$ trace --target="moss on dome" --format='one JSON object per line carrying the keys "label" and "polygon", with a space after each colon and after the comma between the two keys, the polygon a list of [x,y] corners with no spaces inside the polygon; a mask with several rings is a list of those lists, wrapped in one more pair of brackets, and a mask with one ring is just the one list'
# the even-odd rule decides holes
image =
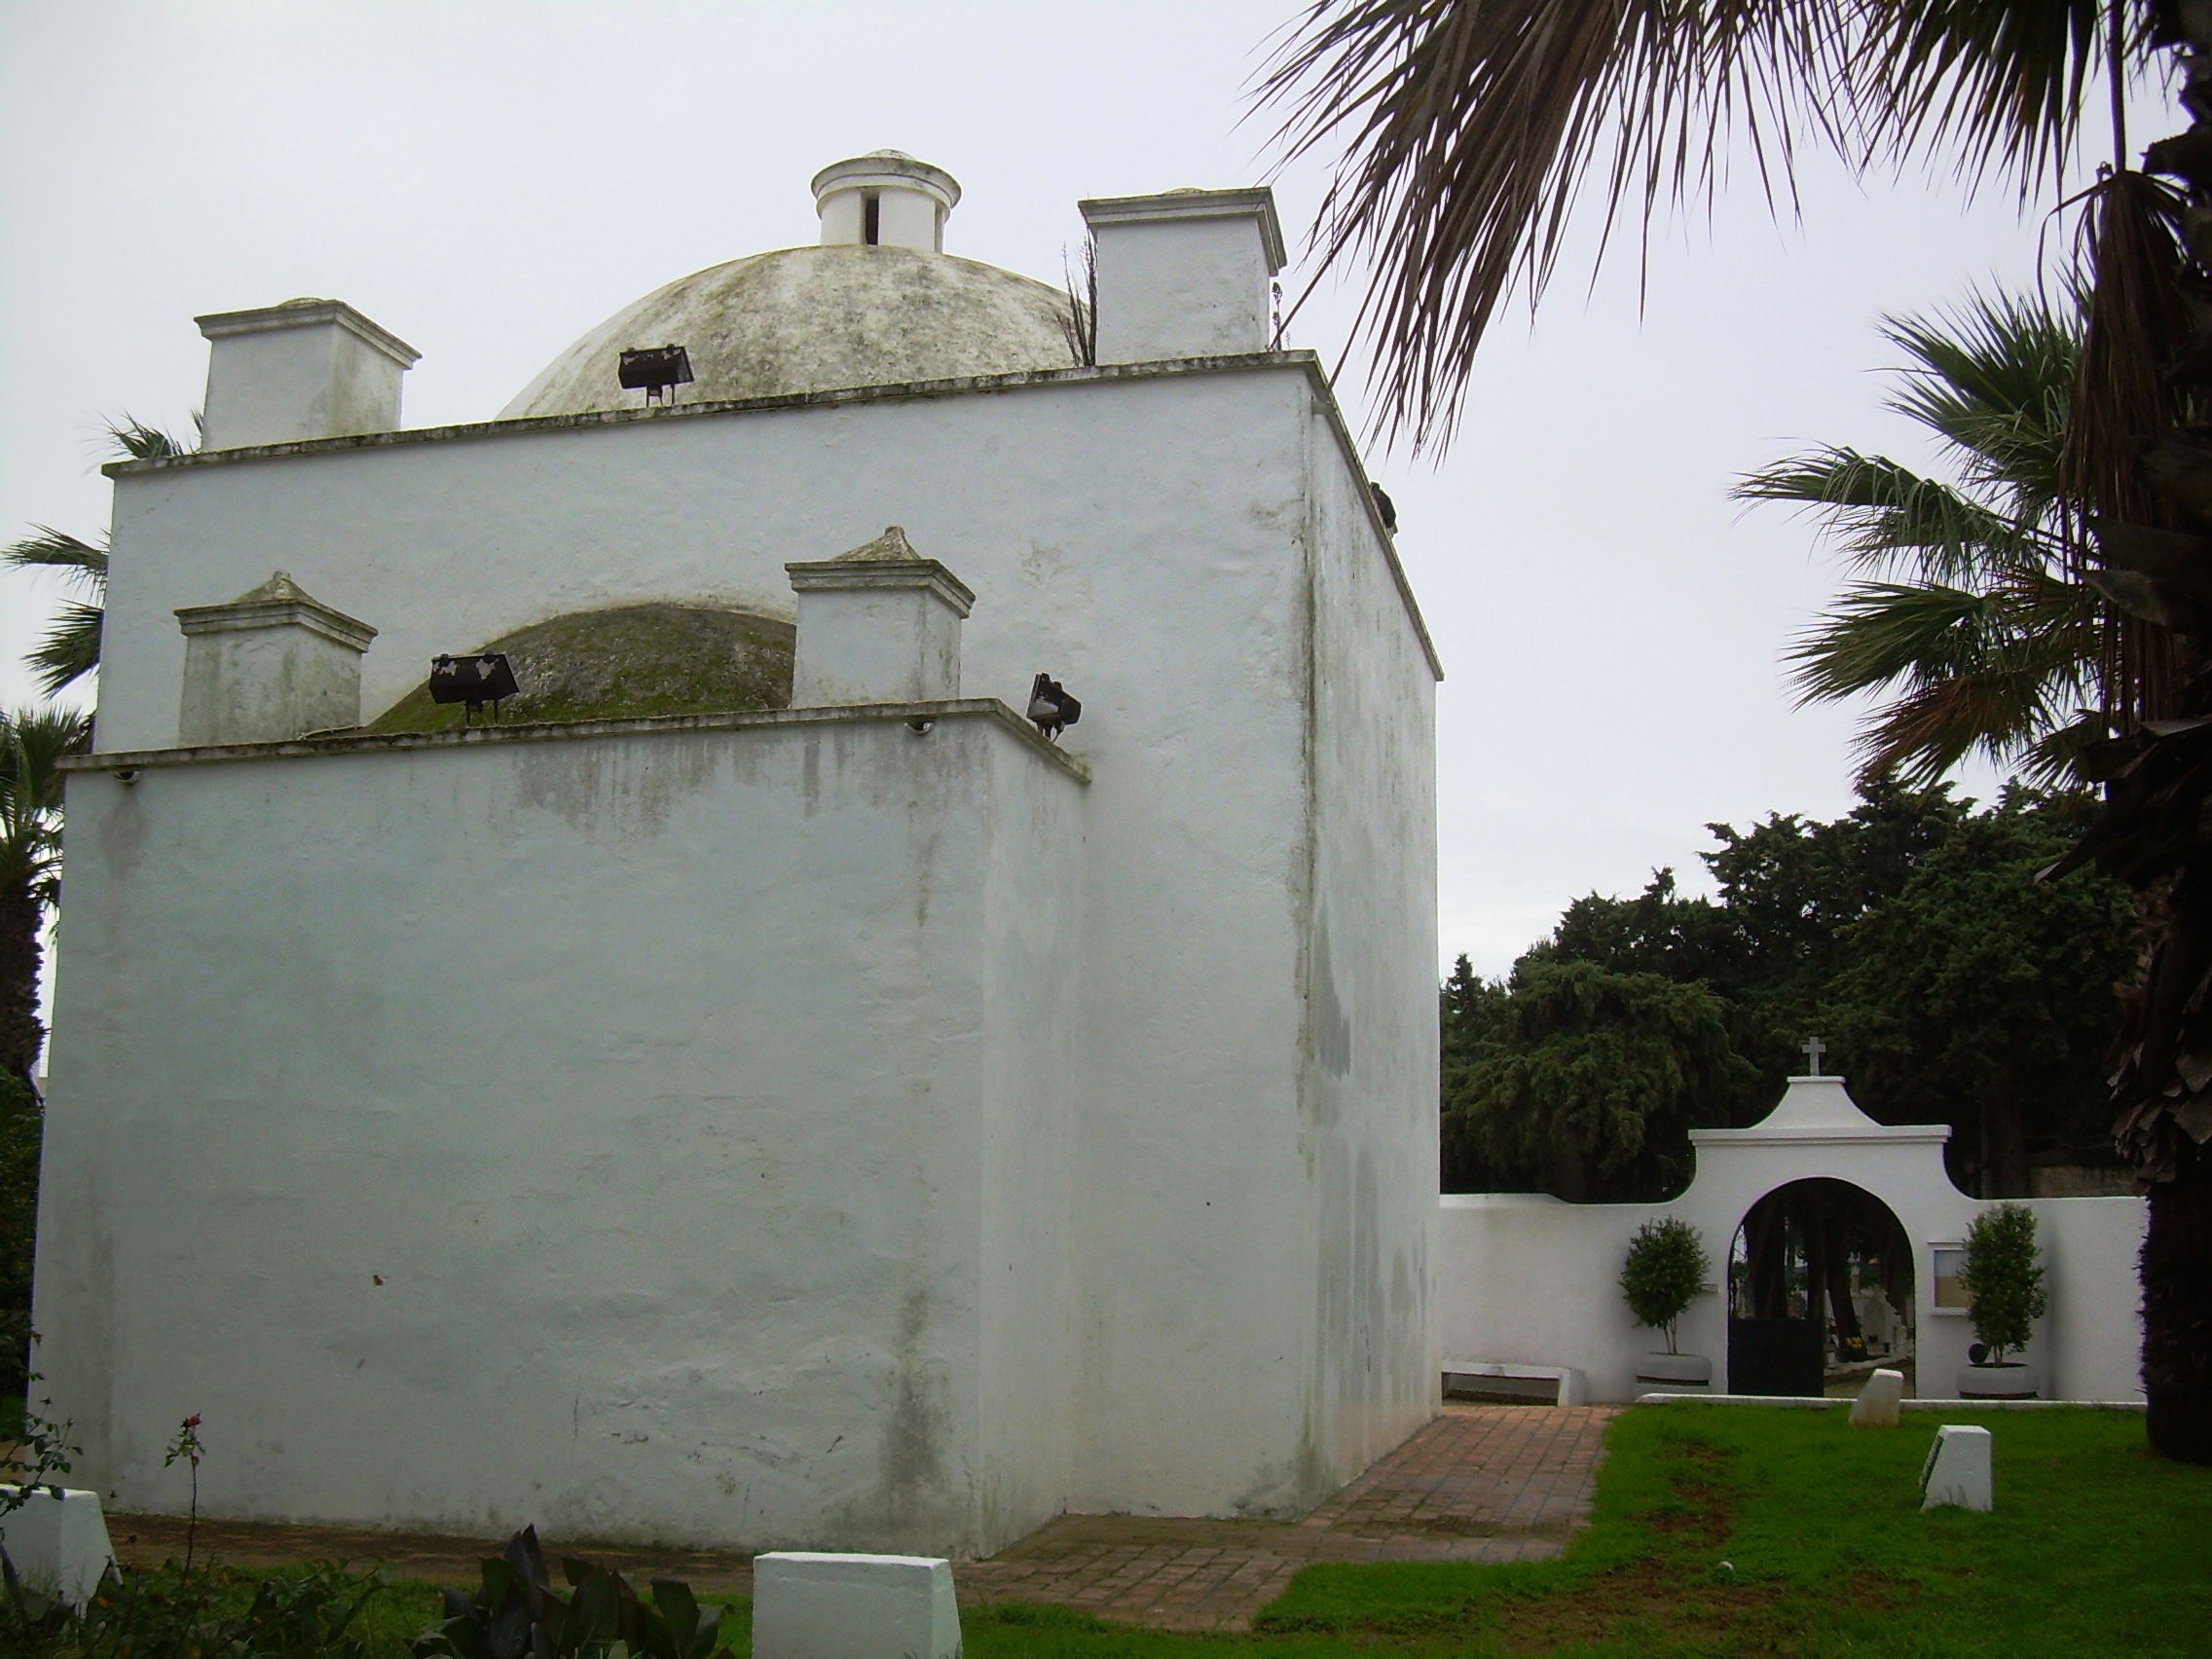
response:
{"label": "moss on dome", "polygon": [[1066,294],[1031,278],[957,256],[886,246],[815,245],[756,255],[713,267],[668,284],[614,315],[570,348],[500,412],[500,420],[643,407],[645,393],[619,387],[618,363],[624,348],[676,344],[685,348],[696,381],[674,390],[678,404],[781,396],[839,388],[1068,367],[1076,360],[1068,342]]}
{"label": "moss on dome", "polygon": [[[647,604],[566,614],[523,628],[476,648],[507,654],[520,689],[500,710],[506,721],[560,722],[771,709],[789,706],[795,632],[791,623],[744,610],[671,604]],[[440,731],[461,727],[463,708],[431,702],[425,680],[365,727],[377,733]]]}

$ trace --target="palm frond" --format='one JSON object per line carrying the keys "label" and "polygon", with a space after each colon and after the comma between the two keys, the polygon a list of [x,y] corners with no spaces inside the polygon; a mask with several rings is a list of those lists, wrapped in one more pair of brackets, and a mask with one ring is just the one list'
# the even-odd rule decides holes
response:
{"label": "palm frond", "polygon": [[1372,256],[1375,270],[1355,326],[1382,365],[1377,422],[1387,435],[1410,434],[1416,449],[1449,441],[1477,344],[1496,307],[1517,282],[1534,299],[1549,278],[1584,175],[1604,169],[1608,226],[1625,202],[1639,203],[1647,223],[1661,201],[1712,193],[1730,131],[1744,131],[1763,176],[1787,179],[1795,128],[1808,118],[1807,89],[1828,87],[1842,0],[1320,0],[1294,26],[1261,79],[1256,100],[1289,109],[1274,137],[1292,159],[1342,138],[1345,150],[1313,229],[1320,269]]}
{"label": "palm frond", "polygon": [[0,713],[0,879],[14,880],[36,889],[55,875],[59,855],[61,778],[57,763],[64,755],[84,749],[89,739],[89,724],[77,711],[45,707]]}
{"label": "palm frond", "polygon": [[1787,654],[1801,705],[1896,690],[1892,701],[1866,718],[1857,743],[1862,782],[1892,777],[1926,788],[1970,755],[1981,752],[2002,766],[2023,761],[2038,774],[2067,747],[2044,748],[2090,693],[2099,610],[2087,589],[2034,571],[1980,592],[1929,583],[1858,583],[1848,588],[1823,622],[1801,636]]}
{"label": "palm frond", "polygon": [[33,525],[33,534],[0,549],[0,562],[20,569],[47,569],[58,571],[73,580],[98,591],[103,591],[109,557],[106,549],[47,526]]}
{"label": "palm frond", "polygon": [[[112,443],[129,458],[138,460],[164,459],[186,453],[197,446],[187,446],[166,431],[152,427],[127,414],[118,421],[108,423],[105,429]],[[194,417],[196,427],[202,423],[197,412]]]}
{"label": "palm frond", "polygon": [[1860,9],[1868,33],[1848,64],[1851,103],[1871,152],[1898,162],[1941,146],[1954,150],[1957,173],[1972,184],[1994,172],[2015,179],[2024,197],[2043,181],[2071,146],[2091,74],[2100,67],[2105,54],[2104,16],[2108,0],[2037,0],[1994,5],[1987,0],[1889,0]]}
{"label": "palm frond", "polygon": [[90,593],[90,601],[64,601],[40,643],[24,657],[47,696],[54,696],[93,670],[98,665],[109,554],[106,549],[46,526],[33,526],[34,534],[0,550],[0,562],[15,568],[57,571],[75,586]]}
{"label": "palm frond", "polygon": [[1794,155],[1807,139],[1840,152],[1852,166],[1956,145],[1966,172],[2000,171],[2029,189],[2073,138],[2089,65],[2098,58],[2097,0],[1995,7],[1971,0],[1319,0],[1292,24],[1259,79],[1254,102],[1287,111],[1273,137],[1287,159],[1342,145],[1310,240],[1318,261],[1308,288],[1345,261],[1373,268],[1353,332],[1377,361],[1375,429],[1419,449],[1450,443],[1478,344],[1500,303],[1518,288],[1534,304],[1552,275],[1582,186],[1601,179],[1605,241],[1624,211],[1640,214],[1646,234],[1661,206],[1710,199],[1739,142],[1751,155],[1771,207],[1791,195]]}
{"label": "palm frond", "polygon": [[1994,571],[2040,564],[2059,554],[2059,543],[2036,525],[1972,499],[1956,488],[1879,456],[1868,457],[1849,448],[1824,447],[1783,461],[1739,479],[1729,492],[1734,499],[1789,503],[1809,513],[1854,568],[1871,574],[1909,565],[1920,574],[1949,583],[1983,580]]}
{"label": "palm frond", "polygon": [[1957,308],[1923,316],[1886,317],[1881,332],[1912,360],[1888,406],[1931,430],[1942,440],[1969,483],[2001,496],[2011,517],[2038,520],[2051,514],[2060,496],[2059,470],[2072,390],[2079,365],[2082,319],[2071,299],[2059,310],[2044,299],[1974,291]]}
{"label": "palm frond", "polygon": [[64,602],[43,638],[24,659],[36,676],[45,695],[55,696],[99,666],[104,613],[102,606],[71,601]]}
{"label": "palm frond", "polygon": [[1860,781],[1868,784],[1892,780],[1911,790],[1932,787],[1976,753],[2000,767],[2009,767],[2033,748],[2047,727],[2048,703],[2039,694],[2042,689],[2029,676],[1964,675],[1932,682],[1897,699],[1864,726],[1854,747],[1861,759]]}
{"label": "palm frond", "polygon": [[2091,780],[2087,765],[2090,750],[2112,736],[2109,722],[2094,711],[2081,711],[2072,723],[2050,730],[2019,752],[2013,763],[2023,780],[2038,789],[2068,789],[2084,787]]}

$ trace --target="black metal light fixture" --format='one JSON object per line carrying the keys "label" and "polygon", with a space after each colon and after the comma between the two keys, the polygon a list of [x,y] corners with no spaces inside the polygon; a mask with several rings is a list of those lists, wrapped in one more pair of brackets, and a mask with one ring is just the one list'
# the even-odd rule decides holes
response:
{"label": "black metal light fixture", "polygon": [[1045,672],[1035,675],[1026,714],[1047,742],[1056,742],[1062,729],[1080,720],[1082,704]]}
{"label": "black metal light fixture", "polygon": [[485,652],[460,656],[440,655],[434,658],[427,685],[433,704],[463,704],[464,725],[471,724],[474,716],[490,703],[495,722],[499,719],[499,704],[518,690],[517,681],[506,654],[498,652]]}
{"label": "black metal light fixture", "polygon": [[686,349],[679,345],[672,344],[657,348],[624,349],[620,355],[618,371],[619,385],[626,389],[645,389],[648,405],[657,402],[673,402],[673,389],[676,386],[693,383],[694,378]]}

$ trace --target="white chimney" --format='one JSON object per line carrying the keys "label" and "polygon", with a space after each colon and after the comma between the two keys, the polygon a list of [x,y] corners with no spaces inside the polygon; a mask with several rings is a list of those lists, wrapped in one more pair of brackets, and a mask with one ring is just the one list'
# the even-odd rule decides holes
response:
{"label": "white chimney", "polygon": [[401,377],[421,354],[343,301],[300,298],[276,307],[201,316],[195,319],[211,346],[203,440],[207,450],[233,449],[396,429],[400,421]]}
{"label": "white chimney", "polygon": [[830,165],[816,175],[811,183],[821,221],[822,245],[876,245],[942,252],[944,221],[962,194],[950,173],[895,150],[881,150]]}
{"label": "white chimney", "polygon": [[378,630],[309,597],[280,570],[266,582],[227,604],[180,608],[175,613],[187,641],[178,740],[183,747],[287,741],[311,732],[357,725],[360,718],[360,659]]}
{"label": "white chimney", "polygon": [[1149,196],[1085,201],[1079,204],[1095,241],[1097,281],[1097,359],[1101,364],[1260,352],[1272,349],[1271,278],[1286,264],[1282,236],[1270,188],[1213,191],[1189,189]]}
{"label": "white chimney", "polygon": [[900,527],[892,526],[878,538],[830,561],[788,564],[786,568],[799,598],[792,707],[940,701],[960,696],[961,625],[973,606],[974,594],[939,562],[916,554]]}

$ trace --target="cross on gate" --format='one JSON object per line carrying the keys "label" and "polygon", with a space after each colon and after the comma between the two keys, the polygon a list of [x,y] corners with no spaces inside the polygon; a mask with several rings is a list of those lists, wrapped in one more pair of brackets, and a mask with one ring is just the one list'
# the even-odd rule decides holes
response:
{"label": "cross on gate", "polygon": [[1818,1036],[1809,1039],[1801,1046],[1807,1056],[1808,1062],[1808,1075],[1816,1077],[1823,1076],[1822,1062],[1826,1047]]}

